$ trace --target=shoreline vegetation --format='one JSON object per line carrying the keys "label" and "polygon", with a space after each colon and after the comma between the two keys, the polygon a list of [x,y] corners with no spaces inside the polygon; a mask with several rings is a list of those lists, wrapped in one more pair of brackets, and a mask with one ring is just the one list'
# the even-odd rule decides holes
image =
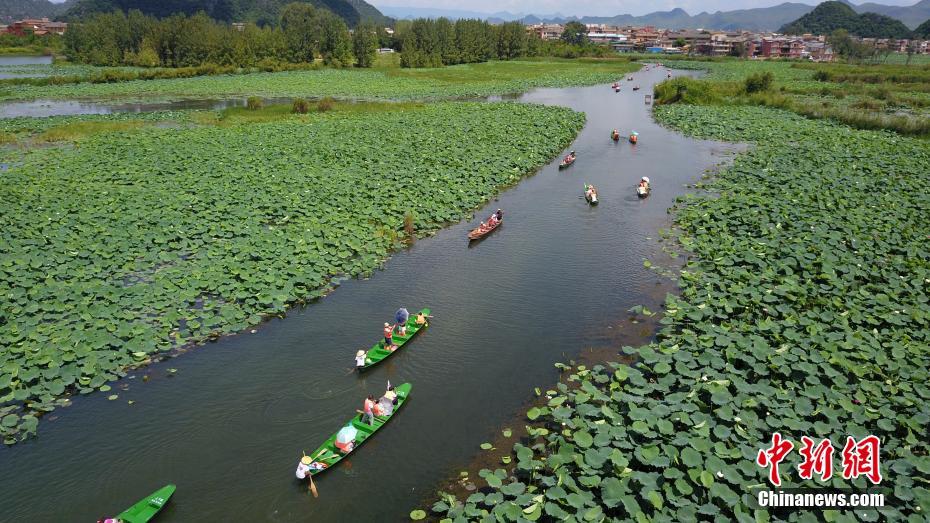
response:
{"label": "shoreline vegetation", "polygon": [[[46,79],[16,79],[0,86],[0,101],[79,98],[86,99],[121,98],[151,101],[155,99],[212,98],[225,96],[302,97],[332,97],[344,99],[375,100],[428,100],[481,97],[522,92],[539,87],[560,87],[589,85],[612,81],[619,75],[638,70],[641,65],[625,60],[596,59],[582,60],[539,59],[535,60],[495,61],[425,69],[405,69],[389,67],[356,70],[310,67],[306,70],[278,72],[255,72],[210,76],[186,75],[187,71],[196,72],[196,68],[166,73],[181,75],[181,78],[118,81],[114,83],[76,83],[57,85]],[[144,70],[112,73],[116,77],[149,74]],[[47,83],[52,85],[30,85]]]}
{"label": "shoreline vegetation", "polygon": [[[477,490],[460,498],[441,492],[430,509],[433,518],[446,522],[491,518],[499,521],[576,520],[732,521],[805,520],[800,513],[753,511],[743,503],[746,485],[767,486],[767,472],[755,464],[756,453],[779,431],[800,449],[800,436],[825,437],[841,448],[848,435],[858,439],[874,434],[881,439],[881,466],[897,504],[883,512],[803,512],[810,521],[921,520],[930,506],[930,446],[922,435],[930,419],[930,249],[927,234],[930,151],[925,140],[886,130],[856,130],[832,117],[819,118],[737,99],[784,86],[789,93],[824,81],[812,79],[817,70],[863,77],[845,66],[798,68],[786,63],[674,62],[689,68],[711,70],[707,80],[673,80],[657,86],[656,120],[690,136],[752,144],[703,188],[710,192],[683,197],[675,208],[676,238],[690,257],[679,278],[680,295],[668,294],[656,342],[637,347],[623,346],[615,361],[634,360],[632,365],[616,362],[592,366],[556,364],[564,376],[544,402],[525,411],[527,430],[499,465],[480,470]],[[798,457],[783,462],[782,487],[818,487],[797,477]],[[825,487],[869,487],[865,477],[846,481],[836,472]],[[879,84],[901,98],[926,91],[879,80]],[[837,88],[867,87],[846,77]],[[867,68],[861,70],[886,74],[891,70]]]}
{"label": "shoreline vegetation", "polygon": [[655,104],[683,103],[712,106],[749,105],[783,109],[816,119],[832,119],[859,129],[889,129],[905,135],[930,136],[930,65],[881,65],[859,66],[844,64],[814,64],[798,62],[682,61],[677,60],[664,62],[677,68],[709,70],[706,79],[677,78],[656,87]]}

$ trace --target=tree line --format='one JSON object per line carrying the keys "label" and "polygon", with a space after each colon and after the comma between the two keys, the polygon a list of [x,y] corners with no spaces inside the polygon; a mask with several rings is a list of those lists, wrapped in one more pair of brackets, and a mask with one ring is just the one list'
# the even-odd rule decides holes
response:
{"label": "tree line", "polygon": [[189,16],[181,13],[160,19],[138,11],[98,13],[70,25],[64,37],[64,53],[71,61],[102,66],[179,67],[198,67],[206,65],[249,68],[254,67],[273,68],[277,64],[309,63],[319,58],[324,64],[337,67],[355,66],[372,67],[379,47],[391,47],[399,52],[402,67],[430,67],[487,61],[492,59],[509,60],[526,56],[550,56],[570,58],[582,56],[605,56],[613,54],[608,47],[594,45],[587,41],[584,25],[570,26],[560,41],[545,41],[528,33],[522,23],[516,22],[494,25],[482,20],[464,19],[453,22],[445,18],[398,21],[393,34],[370,23],[362,23],[350,31],[343,19],[328,10],[317,8],[305,3],[290,3],[283,8],[279,19],[275,25],[231,24],[216,21],[203,12]]}
{"label": "tree line", "polygon": [[254,24],[233,25],[215,21],[202,12],[191,16],[177,14],[161,19],[146,15],[137,10],[96,14],[79,22],[71,24],[64,36],[64,52],[71,61],[102,66],[129,65],[147,67],[194,67],[206,64],[242,67],[251,67],[279,63],[297,63],[312,62],[319,57],[325,64],[338,67],[350,66],[371,67],[379,44],[379,32],[383,34],[384,30],[369,23],[359,24],[351,34],[344,20],[327,10],[315,8],[306,3],[293,3],[284,7],[277,25],[260,27]]}
{"label": "tree line", "polygon": [[496,25],[478,19],[460,19],[453,22],[445,18],[398,21],[394,37],[401,54],[401,66],[406,67],[437,67],[456,64],[482,62],[494,59],[507,60],[528,56],[549,56],[571,58],[582,56],[607,56],[613,54],[609,47],[594,45],[587,40],[587,28],[581,24],[569,25],[559,41],[546,41],[527,33],[525,26],[519,22],[512,22]]}

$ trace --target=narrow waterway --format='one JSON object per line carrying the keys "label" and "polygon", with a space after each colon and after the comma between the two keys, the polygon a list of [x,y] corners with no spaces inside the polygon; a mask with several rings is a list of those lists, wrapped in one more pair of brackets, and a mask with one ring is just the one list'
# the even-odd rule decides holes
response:
{"label": "narrow waterway", "polygon": [[[114,402],[101,393],[76,399],[73,406],[53,413],[56,420],[42,422],[38,439],[0,451],[0,521],[87,521],[118,512],[167,482],[178,484],[178,492],[157,521],[402,521],[437,482],[471,458],[529,398],[535,386],[548,386],[558,379],[553,365],[604,339],[605,327],[656,292],[658,276],[643,267],[643,259],[659,256],[658,229],[668,225],[667,209],[705,169],[724,160],[730,146],[686,138],[652,123],[644,96],[666,73],[653,70],[636,74],[617,94],[606,85],[585,88],[537,90],[521,97],[523,101],[567,106],[587,113],[587,125],[574,144],[578,162],[560,173],[557,160],[493,201],[472,222],[456,224],[392,257],[371,279],[347,281],[330,296],[285,318],[259,326],[256,332],[228,338],[135,373]],[[339,428],[370,393],[382,393],[387,380],[413,383],[411,399],[385,428],[336,468],[317,478],[318,500],[293,478],[296,461]],[[354,351],[379,339],[381,326],[399,306],[433,308],[433,325],[389,361],[361,377],[350,371]],[[507,212],[503,226],[479,243],[468,246],[465,233],[498,206]],[[609,140],[612,128],[639,131],[639,145]],[[590,208],[581,197],[585,181],[599,187],[600,206]],[[641,175],[650,176],[655,192],[642,201],[633,190]]]}

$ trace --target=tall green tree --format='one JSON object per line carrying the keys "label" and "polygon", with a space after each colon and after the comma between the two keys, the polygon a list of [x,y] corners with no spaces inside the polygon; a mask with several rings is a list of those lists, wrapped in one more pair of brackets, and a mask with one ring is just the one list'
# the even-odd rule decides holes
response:
{"label": "tall green tree", "polygon": [[353,45],[353,50],[356,60],[356,66],[368,68],[373,66],[377,54],[378,38],[377,28],[372,23],[361,23],[355,28],[352,39]]}
{"label": "tall green tree", "polygon": [[289,53],[289,60],[296,62],[313,62],[316,55],[320,51],[322,31],[320,18],[317,11],[309,4],[295,2],[285,6],[282,11],[280,24]]}
{"label": "tall green tree", "polygon": [[527,47],[527,35],[525,27],[521,22],[510,22],[500,25],[496,28],[498,36],[497,41],[497,54],[499,59],[504,60],[511,60],[524,55]]}
{"label": "tall green tree", "polygon": [[353,64],[352,46],[347,27],[344,21],[336,15],[328,12],[324,12],[321,17],[322,38],[320,48],[324,64],[339,67],[347,67]]}
{"label": "tall green tree", "polygon": [[583,24],[577,21],[571,21],[566,24],[562,32],[561,40],[569,44],[580,46],[584,45],[588,42],[587,31],[587,27]]}

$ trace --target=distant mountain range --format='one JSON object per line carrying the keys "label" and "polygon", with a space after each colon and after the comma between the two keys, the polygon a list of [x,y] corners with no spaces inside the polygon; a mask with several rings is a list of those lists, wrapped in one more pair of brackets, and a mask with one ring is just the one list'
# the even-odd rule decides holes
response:
{"label": "distant mountain range", "polygon": [[[0,18],[6,23],[28,17],[77,18],[100,12],[107,12],[117,9],[125,11],[136,9],[156,17],[165,17],[176,13],[193,14],[199,11],[204,11],[213,18],[226,22],[244,22],[275,23],[284,5],[296,0],[68,0],[63,3],[53,3],[46,0],[0,0]],[[343,18],[352,27],[361,21],[371,21],[385,26],[392,22],[376,8],[363,0],[297,0],[312,4],[316,7],[328,9]]]}
{"label": "distant mountain range", "polygon": [[40,18],[44,17],[53,18],[61,16],[74,2],[57,3],[53,3],[47,0],[0,0],[0,23],[8,24],[26,18]]}
{"label": "distant mountain range", "polygon": [[[563,23],[573,20],[589,23],[599,23],[613,25],[648,25],[670,29],[699,28],[726,30],[742,29],[760,31],[774,31],[812,11],[816,6],[794,2],[786,2],[775,6],[728,11],[704,12],[692,16],[679,7],[670,11],[659,11],[639,16],[624,14],[609,17],[599,16],[564,16],[560,14],[551,15],[515,14],[507,12],[483,13],[465,10],[456,10],[404,7],[383,7],[382,11],[387,15],[400,19],[424,17],[431,18],[446,17],[451,19],[466,18],[478,18],[496,22],[520,20],[526,23]],[[857,5],[844,1],[858,13],[874,13],[898,19],[912,30],[930,17],[930,0],[921,0],[910,6],[894,6],[872,3]]]}

